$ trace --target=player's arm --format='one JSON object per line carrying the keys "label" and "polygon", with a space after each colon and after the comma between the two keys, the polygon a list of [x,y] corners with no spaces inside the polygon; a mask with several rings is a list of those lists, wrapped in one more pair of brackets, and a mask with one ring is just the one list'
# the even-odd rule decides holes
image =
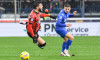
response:
{"label": "player's arm", "polygon": [[40,16],[43,17],[50,17],[50,15],[49,14],[41,13]]}
{"label": "player's arm", "polygon": [[27,27],[28,32],[31,34],[33,41],[33,43],[37,43],[37,35],[36,37],[33,31],[32,26],[34,23],[33,21],[35,21],[35,17],[31,17],[30,19],[29,17],[29,23]]}
{"label": "player's arm", "polygon": [[49,15],[49,14],[42,13],[41,12],[40,17],[50,17],[54,19],[56,19],[56,16]]}
{"label": "player's arm", "polygon": [[66,27],[66,24],[61,23],[65,21],[64,20],[63,16],[61,16],[57,18],[57,22],[56,25],[60,27]]}
{"label": "player's arm", "polygon": [[34,17],[30,17],[29,20],[29,24],[27,26],[27,30],[31,35],[33,38],[35,36],[32,28],[33,23],[34,19]]}
{"label": "player's arm", "polygon": [[69,17],[73,17],[77,12],[78,11],[74,11],[73,14],[70,14]]}
{"label": "player's arm", "polygon": [[71,14],[70,13],[69,17],[73,17],[75,15]]}

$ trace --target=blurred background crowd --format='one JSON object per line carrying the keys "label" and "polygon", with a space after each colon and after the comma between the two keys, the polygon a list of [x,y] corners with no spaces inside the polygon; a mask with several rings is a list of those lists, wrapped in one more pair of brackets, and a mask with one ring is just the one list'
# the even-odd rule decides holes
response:
{"label": "blurred background crowd", "polygon": [[[77,10],[78,12],[76,16],[74,17],[82,17],[82,11],[84,11],[84,16],[87,17],[100,17],[100,0],[84,0],[84,7],[83,5],[84,9],[85,10],[80,9],[82,8],[82,2],[83,4],[82,0],[17,0],[17,17],[20,18],[18,17],[23,18],[27,18],[29,13],[30,13],[33,8],[34,10],[33,6],[36,1],[41,1],[43,4],[43,12],[45,12],[45,9],[48,9],[50,14],[52,14],[56,15],[60,12],[61,8],[62,10],[65,3],[69,3],[70,4],[72,8],[71,12],[72,14],[72,11]],[[14,9],[14,0],[0,0],[0,18],[8,18],[8,16],[9,14],[9,17],[13,17],[14,12],[15,14]]]}

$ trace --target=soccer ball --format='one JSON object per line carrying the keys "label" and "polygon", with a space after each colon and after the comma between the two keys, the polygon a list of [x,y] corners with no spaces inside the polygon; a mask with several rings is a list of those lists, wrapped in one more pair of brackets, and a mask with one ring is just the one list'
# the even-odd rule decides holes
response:
{"label": "soccer ball", "polygon": [[28,60],[29,58],[29,53],[25,51],[24,51],[20,54],[20,58],[23,60]]}

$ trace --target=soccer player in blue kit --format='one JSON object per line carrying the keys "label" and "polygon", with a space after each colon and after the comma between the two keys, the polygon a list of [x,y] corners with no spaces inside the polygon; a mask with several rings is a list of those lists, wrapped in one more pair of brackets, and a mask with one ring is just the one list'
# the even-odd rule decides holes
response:
{"label": "soccer player in blue kit", "polygon": [[58,13],[57,21],[55,27],[55,29],[56,33],[60,35],[64,40],[63,44],[62,45],[62,51],[60,55],[62,56],[66,56],[70,57],[70,53],[69,55],[68,50],[74,38],[68,31],[67,33],[67,29],[64,27],[71,27],[73,25],[71,24],[65,24],[68,18],[74,16],[77,12],[78,11],[74,11],[73,14],[70,14],[71,7],[67,2],[64,6],[64,9],[60,11],[59,15]]}

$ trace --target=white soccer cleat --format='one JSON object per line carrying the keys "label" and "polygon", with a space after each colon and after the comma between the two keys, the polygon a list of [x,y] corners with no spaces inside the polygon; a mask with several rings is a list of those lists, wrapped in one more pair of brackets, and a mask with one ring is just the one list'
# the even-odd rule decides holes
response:
{"label": "white soccer cleat", "polygon": [[64,56],[65,55],[62,51],[60,55],[60,56]]}
{"label": "white soccer cleat", "polygon": [[66,56],[70,57],[70,53],[69,55],[68,50],[64,50],[63,54],[64,52],[64,56]]}

